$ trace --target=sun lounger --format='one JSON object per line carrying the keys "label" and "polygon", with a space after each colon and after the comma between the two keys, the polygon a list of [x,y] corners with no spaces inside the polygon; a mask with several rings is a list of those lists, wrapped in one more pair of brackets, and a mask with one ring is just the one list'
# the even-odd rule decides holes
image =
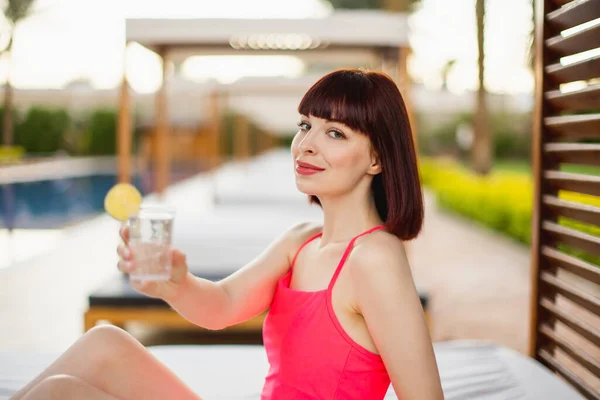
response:
{"label": "sun lounger", "polygon": [[[167,328],[187,328],[202,329],[193,325],[171,309],[164,301],[140,294],[131,288],[126,276],[117,273],[89,296],[89,306],[84,318],[85,332],[101,321],[109,322],[126,329],[126,324],[134,322],[147,324]],[[218,332],[241,332],[260,335],[264,318],[264,314],[245,322]],[[224,278],[227,274],[206,273],[202,271],[192,270],[193,274],[210,280],[217,281]],[[427,315],[428,297],[422,290],[420,294],[421,303]],[[223,270],[233,270],[231,268]]]}
{"label": "sun lounger", "polygon": [[[571,387],[557,378],[539,363],[512,350],[477,341],[454,341],[434,344],[446,400],[484,399],[489,400],[575,400],[583,398]],[[268,368],[265,350],[261,345],[218,345],[212,346],[183,345],[179,346],[156,346],[148,348],[167,365],[188,385],[206,400],[219,399],[259,400],[262,387]],[[32,379],[56,358],[57,354],[0,353],[0,400],[5,400],[10,395]],[[397,399],[391,386],[386,399]]]}

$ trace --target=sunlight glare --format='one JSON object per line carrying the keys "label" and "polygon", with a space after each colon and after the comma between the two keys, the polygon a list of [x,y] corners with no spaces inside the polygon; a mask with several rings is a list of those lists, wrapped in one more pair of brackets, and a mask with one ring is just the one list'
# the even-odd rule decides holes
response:
{"label": "sunlight glare", "polygon": [[268,76],[279,76],[291,78],[298,77],[303,73],[305,66],[301,60],[293,56],[192,56],[183,62],[181,66],[181,71],[184,76],[192,80],[199,81],[205,81],[213,77],[220,83],[232,83],[245,76],[263,77]]}

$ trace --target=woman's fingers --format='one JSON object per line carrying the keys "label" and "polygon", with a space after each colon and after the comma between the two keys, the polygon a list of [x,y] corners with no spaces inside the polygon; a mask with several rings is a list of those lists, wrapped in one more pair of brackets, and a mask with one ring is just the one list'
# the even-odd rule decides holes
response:
{"label": "woman's fingers", "polygon": [[126,226],[124,226],[120,228],[119,232],[122,239],[125,244],[126,244],[129,242],[130,234],[129,228]]}
{"label": "woman's fingers", "polygon": [[131,252],[128,246],[122,244],[117,247],[117,253],[121,259],[123,259],[127,261],[130,261],[131,259]]}
{"label": "woman's fingers", "polygon": [[133,263],[129,261],[124,260],[120,260],[117,265],[117,266],[119,270],[120,271],[124,273],[128,273],[132,271],[133,269]]}

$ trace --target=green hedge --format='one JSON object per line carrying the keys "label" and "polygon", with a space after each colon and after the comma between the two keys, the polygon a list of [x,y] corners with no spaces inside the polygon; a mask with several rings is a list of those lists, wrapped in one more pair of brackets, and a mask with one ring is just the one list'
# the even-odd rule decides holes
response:
{"label": "green hedge", "polygon": [[[116,137],[117,115],[114,109],[100,109],[92,110],[87,113],[73,117],[64,108],[49,108],[41,106],[32,106],[23,116],[18,110],[14,110],[14,122],[15,130],[14,144],[23,147],[27,153],[52,153],[60,151],[64,151],[74,155],[112,155],[116,153]],[[140,133],[137,129],[133,136],[133,149],[137,149]],[[2,125],[0,121],[0,141],[2,130]],[[0,119],[2,115],[2,108],[0,108]]]}
{"label": "green hedge", "polygon": [[[438,203],[442,208],[464,216],[511,237],[522,243],[530,244],[531,238],[531,225],[533,198],[533,182],[531,176],[523,172],[495,171],[486,177],[482,177],[473,173],[456,162],[449,159],[436,159],[421,157],[419,163],[420,174],[423,184],[431,189],[436,195]],[[565,218],[560,218],[559,224],[596,236],[600,236],[600,228],[593,225],[584,224]],[[569,192],[561,191],[558,197],[591,205],[600,206],[600,197],[590,196]],[[562,249],[596,264],[600,265],[600,258],[594,257],[562,246]]]}
{"label": "green hedge", "polygon": [[87,154],[94,155],[112,155],[116,153],[116,129],[117,119],[116,112],[113,110],[100,109],[92,112],[88,119],[88,125],[84,135],[85,138],[84,143],[86,143],[85,150]]}
{"label": "green hedge", "polygon": [[28,110],[21,122],[15,125],[15,144],[24,147],[28,153],[50,153],[64,150],[64,136],[66,131],[69,130],[72,122],[70,117],[66,110],[62,109],[51,109],[39,107],[33,107]]}

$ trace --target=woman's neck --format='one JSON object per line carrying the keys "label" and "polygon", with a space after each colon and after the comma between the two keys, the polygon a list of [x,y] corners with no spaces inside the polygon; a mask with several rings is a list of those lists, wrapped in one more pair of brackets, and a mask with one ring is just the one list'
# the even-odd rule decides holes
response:
{"label": "woman's neck", "polygon": [[323,232],[320,243],[320,247],[324,247],[328,244],[347,243],[355,236],[365,231],[378,225],[383,225],[384,223],[379,216],[373,199],[369,192],[367,196],[355,193],[351,193],[342,197],[332,198],[319,198],[324,214]]}

